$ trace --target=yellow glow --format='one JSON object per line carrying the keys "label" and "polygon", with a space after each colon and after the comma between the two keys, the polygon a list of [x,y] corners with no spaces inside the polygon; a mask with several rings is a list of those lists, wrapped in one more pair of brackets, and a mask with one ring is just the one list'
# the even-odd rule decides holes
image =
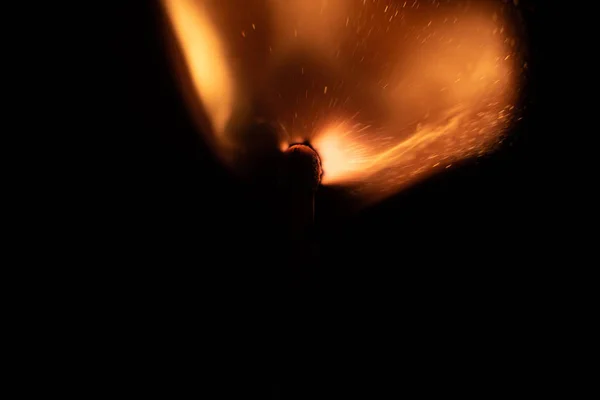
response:
{"label": "yellow glow", "polygon": [[234,87],[226,57],[217,31],[209,19],[207,11],[202,2],[187,0],[162,0],[180,46],[196,91],[211,119],[212,127],[217,136],[222,136],[232,112],[234,97]]}
{"label": "yellow glow", "polygon": [[316,139],[314,145],[319,152],[324,173],[323,180],[324,183],[334,183],[348,181],[359,178],[367,165],[365,158],[360,156],[360,144],[352,141],[347,136],[347,127],[343,124],[336,126],[326,130],[323,135]]}

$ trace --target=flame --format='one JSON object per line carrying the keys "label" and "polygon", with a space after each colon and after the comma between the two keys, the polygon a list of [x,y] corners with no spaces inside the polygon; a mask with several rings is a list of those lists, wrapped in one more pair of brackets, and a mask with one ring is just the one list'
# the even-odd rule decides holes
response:
{"label": "flame", "polygon": [[347,13],[351,3],[346,0],[311,1],[307,0],[268,0],[272,13],[272,23],[274,27],[274,46],[282,52],[287,52],[297,50],[308,49],[313,53],[318,52],[320,57],[327,57],[331,55],[330,49],[343,39]]}
{"label": "flame", "polygon": [[222,135],[232,113],[234,98],[234,85],[229,68],[229,64],[217,31],[208,17],[208,12],[203,3],[191,0],[163,0],[163,4],[183,53],[194,87],[210,117],[213,131],[218,135]]}
{"label": "flame", "polygon": [[[233,89],[244,87],[243,98],[253,98],[256,110],[283,125],[283,137],[275,138],[283,150],[290,144],[308,140],[320,154],[324,171],[323,184],[352,185],[366,199],[380,198],[432,173],[449,167],[461,159],[484,154],[494,148],[514,119],[519,92],[521,60],[518,39],[512,28],[511,5],[501,1],[337,0],[233,0],[210,3],[224,15],[219,23],[228,48],[237,63],[228,62],[202,1],[163,0],[184,53],[199,97],[204,101],[218,132],[223,132],[236,102],[241,102],[242,94]],[[238,13],[240,7],[248,7],[243,16]]]}

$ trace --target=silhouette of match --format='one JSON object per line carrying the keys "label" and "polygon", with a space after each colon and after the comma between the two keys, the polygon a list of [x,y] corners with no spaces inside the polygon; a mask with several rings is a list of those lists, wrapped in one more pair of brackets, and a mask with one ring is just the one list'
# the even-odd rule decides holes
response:
{"label": "silhouette of match", "polygon": [[293,233],[301,235],[305,234],[314,222],[314,203],[315,193],[320,183],[323,172],[320,158],[316,151],[309,146],[304,144],[296,144],[288,148],[284,153],[284,157],[285,185],[288,198],[289,210],[288,220]]}
{"label": "silhouette of match", "polygon": [[304,144],[294,144],[285,151],[285,161],[288,180],[291,186],[298,190],[309,190],[316,191],[321,181],[322,172],[321,161],[319,156],[316,151],[309,146]]}

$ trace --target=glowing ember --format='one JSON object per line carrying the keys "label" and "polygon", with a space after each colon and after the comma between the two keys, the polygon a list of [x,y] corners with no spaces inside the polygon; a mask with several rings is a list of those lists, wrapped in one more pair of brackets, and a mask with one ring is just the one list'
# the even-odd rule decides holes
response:
{"label": "glowing ember", "polygon": [[[199,96],[207,109],[217,135],[224,132],[219,142],[236,141],[237,128],[253,115],[276,121],[285,128],[279,140],[284,150],[291,143],[309,140],[322,158],[323,184],[353,185],[364,198],[371,200],[393,193],[405,185],[450,165],[460,159],[485,153],[498,143],[512,120],[519,87],[520,56],[511,23],[515,5],[500,1],[308,0],[235,0],[212,2],[185,0],[163,0]],[[218,148],[222,152],[240,151],[235,146]],[[209,18],[218,21],[219,31],[211,27]]]}

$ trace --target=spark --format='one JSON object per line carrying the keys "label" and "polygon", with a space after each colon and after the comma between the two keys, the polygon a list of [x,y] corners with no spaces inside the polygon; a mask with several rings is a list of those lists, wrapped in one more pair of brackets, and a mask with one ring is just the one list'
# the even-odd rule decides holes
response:
{"label": "spark", "polygon": [[[248,0],[231,0],[227,2],[200,2],[193,0],[162,0],[168,10],[191,75],[196,78],[194,87],[216,128],[218,151],[231,153],[244,150],[234,145],[224,146],[231,137],[226,130],[234,109],[246,110],[246,98],[259,98],[266,111],[282,124],[285,133],[277,141],[283,145],[293,138],[298,141],[308,140],[319,153],[323,163],[323,184],[352,185],[356,193],[366,199],[374,199],[391,194],[437,170],[450,167],[465,158],[481,156],[495,147],[519,112],[515,107],[520,81],[519,71],[526,68],[513,37],[508,36],[510,21],[501,7],[490,2],[472,2],[467,10],[458,2],[419,1],[387,2],[348,0],[265,0],[269,13],[249,7],[243,25],[235,15]],[[243,41],[228,34],[239,32],[246,39],[249,24],[255,32],[262,23],[271,27],[263,39]],[[210,20],[214,10],[230,18],[218,26]],[[201,22],[184,22],[197,13]],[[269,52],[260,52],[261,45]]]}

